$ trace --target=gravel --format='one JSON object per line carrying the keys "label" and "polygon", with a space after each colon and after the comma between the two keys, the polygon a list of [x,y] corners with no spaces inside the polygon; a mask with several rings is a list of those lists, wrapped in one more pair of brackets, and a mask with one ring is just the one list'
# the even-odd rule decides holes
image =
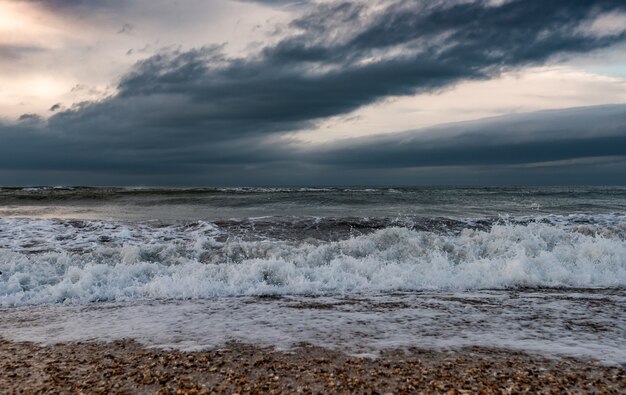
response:
{"label": "gravel", "polygon": [[593,361],[573,359],[552,359],[500,349],[470,348],[448,351],[435,351],[412,349],[388,351],[375,358],[352,356],[340,352],[304,344],[286,352],[264,347],[230,342],[220,349],[191,352],[146,348],[133,341],[67,343],[47,345],[0,340],[0,387],[3,393],[149,393],[188,394],[347,393],[370,394],[433,393],[463,394],[468,393],[587,393],[626,394],[626,366],[605,366]]}

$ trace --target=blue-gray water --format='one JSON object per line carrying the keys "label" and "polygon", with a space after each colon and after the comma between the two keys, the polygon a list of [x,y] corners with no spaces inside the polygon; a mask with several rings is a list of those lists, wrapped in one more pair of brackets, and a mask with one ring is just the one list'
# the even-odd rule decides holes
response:
{"label": "blue-gray water", "polygon": [[270,216],[287,216],[396,218],[405,216],[470,218],[508,215],[518,216],[556,214],[561,215],[622,213],[626,213],[626,187],[610,187],[494,188],[198,188],[176,189],[140,188],[0,188],[0,217],[9,217],[84,219],[189,221]]}
{"label": "blue-gray water", "polygon": [[[133,337],[148,344],[187,347],[215,346],[232,339],[286,346],[300,340],[362,352],[412,345],[440,347],[483,345],[597,358],[610,363],[626,363],[626,243],[626,188],[294,188],[156,189],[144,188],[0,188],[0,329],[11,339],[54,341]],[[295,309],[291,305],[314,306]]]}

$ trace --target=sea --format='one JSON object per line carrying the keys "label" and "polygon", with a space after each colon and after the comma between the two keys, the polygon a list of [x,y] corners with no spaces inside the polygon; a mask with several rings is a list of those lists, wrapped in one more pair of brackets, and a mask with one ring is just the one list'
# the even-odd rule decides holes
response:
{"label": "sea", "polygon": [[147,346],[192,350],[220,347],[232,341],[288,349],[303,342],[374,358],[384,350],[417,349],[453,350],[476,346],[527,352],[552,358],[575,357],[607,364],[626,364],[626,187],[354,188],[145,188],[38,187],[34,188],[0,188],[0,338],[45,343],[133,339]]}

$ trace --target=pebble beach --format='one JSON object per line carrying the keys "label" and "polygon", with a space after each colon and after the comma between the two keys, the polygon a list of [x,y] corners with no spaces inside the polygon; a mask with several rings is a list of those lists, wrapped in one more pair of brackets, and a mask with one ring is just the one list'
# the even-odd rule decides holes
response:
{"label": "pebble beach", "polygon": [[230,342],[220,349],[192,352],[146,348],[133,341],[87,342],[47,345],[1,340],[0,345],[0,386],[5,393],[106,393],[149,394],[153,393],[186,394],[346,393],[365,394],[442,393],[454,394],[577,393],[618,394],[626,392],[626,366],[605,366],[596,362],[569,358],[552,359],[499,349],[473,348],[451,351],[438,351],[410,349],[385,352],[377,358],[357,357],[304,343],[289,351]]}

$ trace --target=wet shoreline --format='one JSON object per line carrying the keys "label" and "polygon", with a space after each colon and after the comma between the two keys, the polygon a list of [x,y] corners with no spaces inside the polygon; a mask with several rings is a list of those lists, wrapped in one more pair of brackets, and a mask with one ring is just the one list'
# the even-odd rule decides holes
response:
{"label": "wet shoreline", "polygon": [[192,352],[147,348],[131,340],[109,342],[76,342],[48,345],[0,340],[0,386],[10,393],[19,392],[152,393],[334,393],[518,393],[523,392],[560,393],[567,392],[622,393],[626,384],[626,365],[608,367],[592,361],[570,358],[550,359],[520,352],[477,347],[436,351],[411,348],[384,352],[377,358],[363,358],[302,343],[290,351],[278,351],[273,348],[231,342],[218,349]]}

